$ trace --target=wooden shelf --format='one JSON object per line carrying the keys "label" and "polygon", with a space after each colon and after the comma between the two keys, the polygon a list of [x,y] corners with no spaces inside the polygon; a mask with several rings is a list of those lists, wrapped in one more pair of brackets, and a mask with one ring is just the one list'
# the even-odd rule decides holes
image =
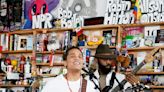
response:
{"label": "wooden shelf", "polygon": [[0,76],[5,76],[7,74],[3,73],[0,73]]}
{"label": "wooden shelf", "polygon": [[30,87],[30,85],[17,85],[7,84],[9,85],[5,84],[5,85],[0,84],[0,88],[4,88],[13,87]]}
{"label": "wooden shelf", "polygon": [[24,34],[22,35],[33,34],[35,32],[43,30],[48,30],[46,29],[21,29],[23,30],[18,30],[10,32],[8,33],[13,34],[21,34],[19,35]]}
{"label": "wooden shelf", "polygon": [[[96,46],[80,46],[80,48],[87,48],[92,50],[93,49],[94,50],[98,47]],[[109,48],[114,49],[117,47],[115,46],[109,46]]]}
{"label": "wooden shelf", "polygon": [[46,33],[57,32],[59,32],[64,31],[62,32],[66,31],[70,31],[74,29],[72,28],[51,28],[53,29],[40,29],[36,30],[36,33],[42,33],[46,30]]}
{"label": "wooden shelf", "polygon": [[43,77],[56,77],[58,75],[54,74],[38,74],[38,76]]}
{"label": "wooden shelf", "polygon": [[74,29],[72,28],[54,28],[47,31],[50,32],[55,32],[66,31],[70,31]]}
{"label": "wooden shelf", "polygon": [[136,24],[123,24],[119,26],[126,27],[136,27],[141,26],[139,27],[143,26],[141,27],[146,26],[157,26],[164,25],[164,22],[156,22],[152,23],[148,23]]}
{"label": "wooden shelf", "polygon": [[19,31],[8,32],[11,34],[22,34],[26,35],[29,34],[33,34],[33,30],[17,30]]}
{"label": "wooden shelf", "polygon": [[18,50],[16,51],[4,51],[0,52],[0,53],[5,54],[10,54],[23,53],[32,53],[32,50]]}
{"label": "wooden shelf", "polygon": [[[50,66],[50,64],[48,63],[38,63],[35,65],[40,66]],[[64,63],[62,62],[60,63],[54,63],[53,66],[64,66]]]}
{"label": "wooden shelf", "polygon": [[0,31],[0,34],[5,34],[10,32],[4,32],[6,31],[2,32],[4,31]]}
{"label": "wooden shelf", "polygon": [[135,75],[164,75],[164,72],[140,72]]}
{"label": "wooden shelf", "polygon": [[95,25],[91,26],[85,26],[81,28],[84,30],[92,30],[105,29],[114,28],[118,28],[120,26],[118,25]]}
{"label": "wooden shelf", "polygon": [[[131,51],[136,51],[147,50],[151,50],[157,47],[157,46],[153,46],[155,47],[143,47],[133,48],[129,48],[126,50]],[[159,46],[161,49],[164,49],[164,46]],[[125,50],[124,48],[123,50]]]}
{"label": "wooden shelf", "polygon": [[47,33],[51,32],[55,32],[66,31],[73,30],[73,28],[53,28],[51,29],[26,29],[28,30],[25,29],[21,30],[17,30],[10,32],[1,32],[0,34],[4,33],[15,34],[25,35],[29,34],[33,34],[35,32],[39,33],[43,33],[44,30],[47,30]]}
{"label": "wooden shelf", "polygon": [[158,86],[150,85],[150,88],[155,89],[164,89],[164,86]]}
{"label": "wooden shelf", "polygon": [[[155,26],[164,25],[164,22],[156,22],[154,23],[149,23],[135,24],[123,24],[109,25],[102,25],[104,24],[100,25],[86,26],[82,27],[83,30],[93,30],[96,29],[94,30],[101,29],[116,28],[118,28],[119,26],[122,27],[130,27],[145,26],[153,26],[154,25]],[[47,30],[47,33],[51,32],[55,32],[66,31],[73,30],[76,28],[54,28],[50,29],[32,29],[24,30],[26,29],[20,30],[18,30],[10,32],[1,32],[0,34],[4,33],[17,34],[25,34],[23,35],[28,34],[33,34],[33,32],[42,33],[43,33],[43,30]],[[162,28],[164,28],[163,26]]]}
{"label": "wooden shelf", "polygon": [[[53,52],[48,51],[45,51],[41,52],[36,52],[36,54],[51,54]],[[53,53],[55,54],[63,54],[64,52],[65,51],[58,50]]]}

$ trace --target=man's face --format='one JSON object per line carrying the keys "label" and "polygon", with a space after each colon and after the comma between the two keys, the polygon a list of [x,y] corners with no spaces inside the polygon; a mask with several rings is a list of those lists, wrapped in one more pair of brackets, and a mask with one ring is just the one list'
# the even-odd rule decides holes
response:
{"label": "man's face", "polygon": [[112,64],[113,61],[109,59],[99,59],[99,61],[98,62],[103,66],[106,68],[110,68]]}
{"label": "man's face", "polygon": [[68,52],[68,56],[66,57],[67,63],[67,69],[70,70],[76,70],[81,71],[81,70],[83,67],[83,57],[81,52],[77,49],[73,49]]}
{"label": "man's face", "polygon": [[98,59],[99,69],[101,72],[101,73],[106,74],[107,74],[111,71],[112,67],[113,60],[107,59]]}

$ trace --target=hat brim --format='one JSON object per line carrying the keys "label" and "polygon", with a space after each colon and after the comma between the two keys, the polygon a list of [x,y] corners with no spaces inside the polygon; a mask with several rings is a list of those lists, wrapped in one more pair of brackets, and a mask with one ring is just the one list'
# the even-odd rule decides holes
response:
{"label": "hat brim", "polygon": [[116,59],[116,55],[96,55],[92,57],[103,59],[108,59],[115,60]]}

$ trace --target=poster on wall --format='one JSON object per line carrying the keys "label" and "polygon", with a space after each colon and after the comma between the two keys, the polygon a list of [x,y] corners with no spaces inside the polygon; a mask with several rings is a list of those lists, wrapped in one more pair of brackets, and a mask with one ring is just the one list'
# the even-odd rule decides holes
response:
{"label": "poster on wall", "polygon": [[104,11],[106,11],[104,17],[104,24],[130,24],[134,23],[135,18],[133,14],[132,3],[130,0],[107,0],[106,6],[106,10]]}
{"label": "poster on wall", "polygon": [[96,0],[63,0],[61,3],[61,7],[63,8],[67,8],[67,7],[74,13],[72,14],[77,14],[81,16],[92,17],[96,16],[97,14],[96,9],[97,3],[96,5]]}
{"label": "poster on wall", "polygon": [[[24,22],[23,29],[29,29],[33,28],[31,27],[36,25],[31,25],[33,24],[31,23],[34,21],[39,28],[45,25],[46,23],[49,26],[54,26],[49,23],[52,22],[45,19],[53,20],[52,19],[52,15],[49,13],[54,9],[56,9],[59,3],[59,0],[25,0],[24,3]],[[31,20],[34,18],[35,20]]]}
{"label": "poster on wall", "polygon": [[[59,18],[60,18],[60,11],[62,8],[62,14],[68,15],[67,14],[67,12],[70,11],[72,12],[72,18],[75,13],[78,17],[79,15],[86,18],[91,17],[103,16],[105,11],[104,12],[105,6],[104,4],[106,0],[102,0],[102,2],[98,4],[98,0],[25,0],[24,5],[24,22],[23,29],[27,29],[44,28],[51,28],[55,27],[55,20]],[[66,20],[68,20],[67,18]]]}
{"label": "poster on wall", "polygon": [[104,20],[104,24],[125,24],[142,23],[146,23],[163,22],[164,20],[164,0],[107,0],[105,13]]}
{"label": "poster on wall", "polygon": [[18,29],[20,29],[21,25],[22,8],[22,0],[0,0],[0,31],[12,31]]}
{"label": "poster on wall", "polygon": [[138,0],[138,6],[141,12],[140,21],[142,23],[146,23],[159,22],[163,22],[164,20],[164,0]]}

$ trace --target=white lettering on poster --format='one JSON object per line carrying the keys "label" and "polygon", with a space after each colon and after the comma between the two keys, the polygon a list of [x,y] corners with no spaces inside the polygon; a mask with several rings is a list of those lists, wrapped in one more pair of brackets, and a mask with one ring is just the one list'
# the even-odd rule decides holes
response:
{"label": "white lettering on poster", "polygon": [[51,19],[52,21],[52,15],[50,13],[46,13],[44,14],[36,15],[32,16],[32,29],[38,28],[42,29],[40,28],[52,28]]}
{"label": "white lettering on poster", "polygon": [[130,1],[114,0],[107,0],[107,6],[105,15],[104,24],[129,24],[134,23],[134,17],[133,12],[131,9],[130,11],[131,3]]}
{"label": "white lettering on poster", "polygon": [[83,18],[80,16],[76,16],[78,15],[71,13],[73,12],[68,9],[68,8],[65,10],[61,8],[58,10],[58,16],[61,20],[61,27],[66,28],[74,28],[83,26]]}
{"label": "white lettering on poster", "polygon": [[[116,0],[107,0],[107,6],[105,15],[104,24],[129,24],[134,23],[134,17],[133,10],[130,10],[131,4],[131,2],[130,1]],[[141,14],[142,12],[140,19],[140,23],[146,23],[159,22],[163,22],[164,20],[164,0],[138,0],[139,6],[141,10]]]}
{"label": "white lettering on poster", "polygon": [[142,15],[140,21],[142,23],[147,23],[156,22],[160,22],[164,21],[164,0],[139,0],[139,3]]}

